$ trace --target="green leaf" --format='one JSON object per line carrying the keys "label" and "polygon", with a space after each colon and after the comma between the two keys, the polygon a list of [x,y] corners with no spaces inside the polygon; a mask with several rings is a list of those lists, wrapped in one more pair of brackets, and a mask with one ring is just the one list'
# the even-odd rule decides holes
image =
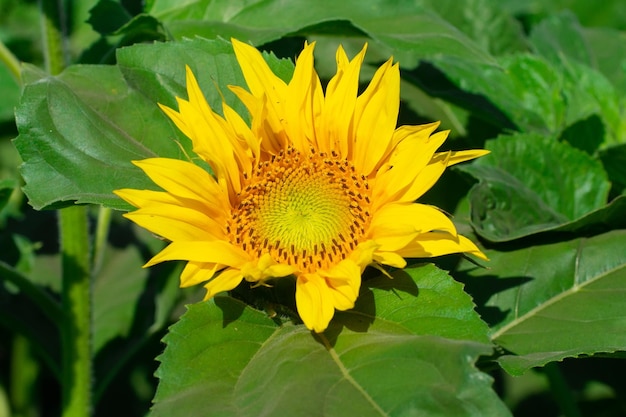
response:
{"label": "green leaf", "polygon": [[534,27],[529,37],[529,40],[537,53],[546,58],[552,63],[562,64],[569,59],[583,64],[592,65],[594,60],[593,51],[589,47],[584,36],[583,29],[580,25],[575,15],[571,11],[567,10],[549,16]]}
{"label": "green leaf", "polygon": [[487,141],[486,146],[491,152],[489,156],[479,159],[474,164],[460,168],[480,180],[479,184],[473,187],[469,196],[472,209],[472,224],[479,235],[491,241],[498,242],[508,241],[543,231],[560,229],[569,230],[586,227],[604,216],[596,214],[583,218],[591,213],[604,207],[606,203],[610,186],[606,173],[600,163],[585,153],[550,138],[536,135],[518,134]]}
{"label": "green leaf", "polygon": [[494,56],[508,53],[527,50],[527,44],[521,25],[513,16],[502,9],[499,3],[491,0],[476,0],[465,2],[461,8],[457,0],[427,0],[423,2],[440,16],[460,30]]}
{"label": "green leaf", "polygon": [[[157,106],[159,102],[176,107],[175,96],[185,97],[185,63],[195,69],[212,105],[216,105],[219,96],[213,86],[217,86],[228,100],[235,100],[227,88],[227,84],[246,85],[237,67],[232,49],[223,41],[195,40],[178,43],[141,45],[119,51],[124,78],[117,67],[91,65],[71,66],[57,77],[46,76],[28,66],[24,76],[26,85],[16,113],[19,136],[14,142],[23,160],[22,173],[26,183],[24,190],[33,206],[38,209],[67,205],[74,201],[81,203],[95,203],[118,209],[128,209],[128,205],[112,194],[113,190],[121,188],[154,189],[154,184],[129,161],[158,156],[183,159],[191,154],[189,141],[175,127]],[[283,71],[290,66],[269,56],[270,65],[275,65]],[[215,70],[208,74],[207,68]]]}
{"label": "green leaf", "polygon": [[[413,266],[407,269],[394,271],[391,275],[392,279],[382,275],[364,282],[364,286],[354,308],[357,314],[350,312],[338,312],[338,316],[345,316],[342,320],[353,328],[366,317],[369,322],[374,322],[381,327],[385,322],[391,332],[402,332],[407,331],[413,334],[422,334],[435,335],[451,339],[470,340],[484,343],[488,342],[488,326],[475,314],[473,301],[463,290],[463,286],[452,279],[448,274],[431,264]],[[403,329],[396,329],[399,325]]]}
{"label": "green leaf", "polygon": [[532,367],[541,366],[549,362],[585,354],[623,350],[626,345],[626,333],[621,330],[626,319],[626,253],[623,249],[626,245],[626,231],[619,230],[587,238],[535,246],[507,252],[485,251],[490,260],[488,269],[479,269],[466,264],[466,268],[469,278],[464,278],[470,292],[479,300],[479,310],[493,326],[492,340],[509,352],[498,360],[505,370],[514,375],[520,375]]}
{"label": "green leaf", "polygon": [[418,59],[446,54],[471,61],[494,62],[490,55],[474,42],[427,7],[420,6],[411,1],[390,2],[386,0],[369,1],[366,8],[359,0],[341,1],[323,0],[312,3],[306,0],[293,0],[285,8],[283,3],[258,1],[234,5],[227,0],[210,1],[206,0],[182,3],[169,0],[155,0],[147,10],[162,21],[175,38],[179,38],[199,35],[210,38],[222,37],[226,38],[233,37],[259,45],[296,32],[307,33],[306,28],[314,28],[317,24],[334,21],[348,21],[375,40],[392,49],[394,56],[407,67],[415,67]]}
{"label": "green leaf", "polygon": [[618,30],[600,27],[586,28],[584,32],[586,42],[589,44],[589,49],[593,51],[597,69],[615,86],[616,90],[623,95],[626,90],[626,73],[623,69],[626,65],[626,32]]}
{"label": "green leaf", "polygon": [[95,355],[110,341],[117,337],[129,337],[136,310],[136,306],[145,288],[148,275],[148,271],[140,267],[145,261],[141,255],[138,247],[131,247],[121,248],[108,247],[102,268],[99,272],[94,284],[93,317],[93,351]]}
{"label": "green leaf", "polygon": [[[164,339],[167,345],[157,372],[160,381],[151,416],[208,415],[216,416],[281,415],[314,415],[342,416],[347,414],[363,416],[438,415],[511,415],[491,389],[491,378],[475,369],[473,364],[479,356],[490,353],[490,346],[472,341],[484,337],[483,329],[477,330],[468,340],[441,338],[441,333],[463,338],[461,330],[449,330],[474,322],[473,326],[481,326],[468,297],[448,275],[430,265],[394,274],[393,280],[379,277],[367,282],[356,309],[337,315],[324,335],[315,336],[302,325],[287,323],[279,326],[265,314],[229,297],[221,296],[210,301],[189,306],[187,312]],[[378,288],[383,278],[388,285],[385,290]],[[389,286],[399,281],[393,291]]]}

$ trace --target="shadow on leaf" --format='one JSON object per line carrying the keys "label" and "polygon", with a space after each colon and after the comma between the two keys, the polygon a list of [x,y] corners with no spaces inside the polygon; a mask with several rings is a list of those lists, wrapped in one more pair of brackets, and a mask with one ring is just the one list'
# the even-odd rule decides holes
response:
{"label": "shadow on leaf", "polygon": [[324,334],[331,346],[334,346],[339,336],[345,328],[358,333],[363,333],[367,332],[376,319],[376,314],[375,291],[386,291],[391,292],[400,299],[408,296],[413,297],[419,297],[419,289],[409,274],[402,270],[395,271],[390,274],[392,278],[386,276],[374,270],[368,269],[363,277],[363,282],[360,292],[353,309],[346,311],[337,311],[333,319]]}

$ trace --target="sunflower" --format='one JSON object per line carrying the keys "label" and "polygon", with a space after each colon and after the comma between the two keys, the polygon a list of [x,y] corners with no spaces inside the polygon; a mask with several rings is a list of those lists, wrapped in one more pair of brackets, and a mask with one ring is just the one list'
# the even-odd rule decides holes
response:
{"label": "sunflower", "polygon": [[191,162],[165,158],[153,158],[133,162],[164,191],[122,189],[114,192],[138,210],[125,214],[128,219],[171,242],[144,266],[172,260],[188,261],[181,275],[181,288],[204,283],[207,299],[220,292],[232,290],[244,280],[257,285],[266,285],[270,280],[294,275],[296,281],[295,300],[301,320],[311,331],[324,332],[336,310],[352,309],[359,292],[362,272],[369,265],[386,265],[403,269],[407,258],[433,257],[453,253],[468,253],[484,259],[484,254],[468,239],[458,234],[452,221],[436,207],[414,202],[435,183],[448,166],[484,155],[484,150],[435,152],[447,138],[448,131],[435,132],[439,123],[396,127],[399,105],[400,68],[390,59],[377,70],[367,88],[359,95],[359,74],[367,46],[351,60],[340,46],[336,52],[337,70],[324,91],[313,64],[314,43],[306,44],[297,60],[292,78],[288,84],[275,75],[256,48],[232,39],[233,48],[248,87],[229,87],[250,111],[250,125],[224,102],[221,116],[210,108],[191,70],[187,66],[186,77],[188,99],[177,98],[178,110],[161,105],[165,113],[192,142],[194,152],[211,167],[213,175]]}

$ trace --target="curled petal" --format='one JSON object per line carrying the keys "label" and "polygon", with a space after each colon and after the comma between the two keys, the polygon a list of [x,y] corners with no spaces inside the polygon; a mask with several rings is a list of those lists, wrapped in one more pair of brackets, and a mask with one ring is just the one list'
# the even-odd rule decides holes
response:
{"label": "curled petal", "polygon": [[222,265],[215,263],[209,263],[193,262],[189,261],[181,273],[180,282],[181,282],[180,287],[183,288],[195,285],[211,280],[219,269],[223,268]]}
{"label": "curled petal", "polygon": [[209,299],[213,297],[217,294],[221,292],[228,291],[233,289],[243,280],[243,276],[240,270],[234,269],[227,269],[222,271],[219,275],[206,284],[204,286],[207,292],[204,298],[205,300]]}
{"label": "curled petal", "polygon": [[456,253],[468,253],[484,260],[489,260],[486,256],[475,244],[465,237],[461,235],[454,236],[443,232],[430,232],[424,234],[418,235],[415,240],[405,247],[397,251],[398,254],[406,258],[412,258],[433,257]]}

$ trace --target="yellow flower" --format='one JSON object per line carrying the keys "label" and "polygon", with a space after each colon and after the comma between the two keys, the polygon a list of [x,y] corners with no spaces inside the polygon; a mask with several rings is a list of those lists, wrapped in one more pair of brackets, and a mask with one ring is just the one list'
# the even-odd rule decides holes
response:
{"label": "yellow flower", "polygon": [[178,98],[178,111],[160,106],[182,132],[192,140],[194,152],[211,166],[214,176],[191,162],[164,158],[153,158],[135,162],[163,191],[123,189],[115,193],[138,209],[124,215],[139,225],[172,242],[147,263],[146,267],[168,260],[188,261],[181,275],[181,288],[205,282],[206,298],[234,288],[243,280],[259,285],[277,277],[296,276],[296,308],[305,325],[317,333],[325,330],[335,311],[352,309],[360,288],[362,271],[371,263],[403,268],[406,264],[404,258],[421,258],[463,252],[486,258],[470,240],[458,234],[451,220],[435,207],[414,202],[434,184],[448,166],[484,155],[486,151],[435,152],[447,137],[448,131],[433,133],[439,123],[396,127],[399,104],[399,68],[391,59],[381,66],[364,92],[358,96],[359,73],[366,47],[350,61],[341,47],[336,52],[337,71],[324,92],[313,64],[314,43],[306,45],[298,58],[292,79],[287,85],[272,72],[257,49],[233,39],[233,47],[249,89],[230,87],[251,113],[250,127],[230,106],[223,104],[223,117],[215,113],[207,103],[190,68],[186,68],[188,100]]}

